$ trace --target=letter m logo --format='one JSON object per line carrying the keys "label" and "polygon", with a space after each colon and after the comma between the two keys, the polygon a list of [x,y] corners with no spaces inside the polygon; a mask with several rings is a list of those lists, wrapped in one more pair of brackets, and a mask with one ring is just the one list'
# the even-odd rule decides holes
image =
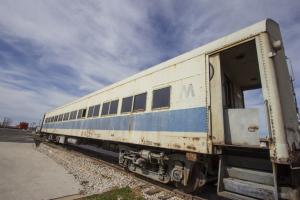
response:
{"label": "letter m logo", "polygon": [[180,97],[181,99],[186,98],[196,97],[195,96],[195,94],[194,89],[192,84],[188,84],[190,85],[183,85],[181,91]]}

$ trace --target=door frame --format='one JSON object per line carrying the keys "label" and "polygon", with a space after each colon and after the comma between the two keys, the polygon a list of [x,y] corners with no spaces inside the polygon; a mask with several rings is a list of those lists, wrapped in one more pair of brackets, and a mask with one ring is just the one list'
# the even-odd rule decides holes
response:
{"label": "door frame", "polygon": [[[210,113],[209,111],[210,117],[210,131],[209,133],[212,139],[212,143],[215,145],[224,145],[225,143],[225,132],[224,119],[223,98],[221,70],[220,55],[219,53],[215,53],[207,56],[208,73],[209,79],[208,83],[209,91],[209,107]],[[213,90],[210,88],[214,88]]]}
{"label": "door frame", "polygon": [[[226,50],[240,45],[246,43],[250,41],[254,41],[256,46],[256,51],[259,52],[258,41],[257,41],[259,36],[256,35],[247,39],[235,43],[229,44],[225,47],[217,49],[207,53],[205,57],[206,57],[206,61],[207,77],[208,82],[207,87],[208,87],[207,100],[209,111],[208,110],[209,122],[209,130],[208,132],[211,139],[212,145],[227,145],[225,139],[225,126],[224,111],[223,104],[224,106],[223,91],[223,87],[222,86],[224,79],[222,79],[220,53]],[[216,92],[212,92],[211,80],[213,80],[215,76],[220,80],[215,80],[216,83],[212,84],[220,83],[217,89],[220,93],[215,95]],[[258,65],[260,73],[261,79],[263,75],[262,72],[262,62],[261,58],[258,53],[257,57],[258,61]],[[262,88],[264,99],[265,101],[265,93],[264,95],[265,88],[262,82]],[[210,62],[210,58],[214,57],[213,63]],[[218,97],[220,101],[215,101],[213,100]],[[215,65],[216,67],[211,68],[211,64]],[[267,116],[269,114],[265,111]],[[219,75],[215,75],[218,73],[219,71]],[[270,130],[268,130],[268,131],[270,135]],[[268,124],[269,126],[269,119]],[[222,113],[222,115],[219,114]]]}

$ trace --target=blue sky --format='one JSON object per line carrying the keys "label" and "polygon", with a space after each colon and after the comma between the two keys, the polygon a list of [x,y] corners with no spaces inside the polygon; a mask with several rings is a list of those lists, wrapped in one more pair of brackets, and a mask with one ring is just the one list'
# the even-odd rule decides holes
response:
{"label": "blue sky", "polygon": [[24,0],[20,1],[8,0],[1,0],[0,8],[0,121],[5,117],[11,117],[15,123],[21,121],[38,122],[44,112],[55,107],[129,76],[142,70],[209,42],[244,27],[266,18],[271,18],[279,22],[283,34],[286,53],[291,59],[293,63],[296,80],[295,85],[299,101],[300,99],[300,36],[300,0],[273,1],[269,0],[265,1],[256,0],[248,1],[237,0],[227,1],[212,1],[192,0],[182,1],[172,0],[155,1],[137,0],[133,1],[121,0],[100,1],[54,0]]}

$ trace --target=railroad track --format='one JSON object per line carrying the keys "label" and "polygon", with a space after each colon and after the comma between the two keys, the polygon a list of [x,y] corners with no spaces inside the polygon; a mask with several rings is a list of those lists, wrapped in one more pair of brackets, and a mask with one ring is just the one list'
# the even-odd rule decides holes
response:
{"label": "railroad track", "polygon": [[[198,195],[198,194],[193,195],[185,193],[181,191],[170,185],[166,185],[158,182],[156,182],[150,179],[134,173],[124,170],[124,168],[119,165],[117,159],[113,157],[106,155],[103,153],[96,152],[92,150],[73,145],[66,144],[64,145],[52,143],[46,141],[39,138],[36,144],[41,142],[49,147],[61,150],[70,152],[75,155],[80,156],[85,156],[99,164],[104,164],[116,170],[132,175],[142,183],[138,189],[144,191],[146,190],[145,194],[150,197],[163,192],[164,195],[160,195],[158,198],[162,200],[167,200],[173,197],[178,197],[183,199],[192,200],[216,199],[222,199],[213,194],[206,195],[206,198]],[[211,193],[212,191],[208,189],[207,192]]]}

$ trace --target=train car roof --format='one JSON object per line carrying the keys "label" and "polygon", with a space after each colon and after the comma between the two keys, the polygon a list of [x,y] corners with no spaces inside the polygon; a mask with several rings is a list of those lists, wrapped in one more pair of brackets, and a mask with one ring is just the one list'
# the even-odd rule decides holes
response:
{"label": "train car roof", "polygon": [[217,50],[225,48],[237,42],[245,39],[250,38],[263,32],[267,32],[271,26],[279,26],[274,20],[270,19],[266,19],[261,21],[242,29],[225,36],[192,50],[173,58],[148,68],[148,69],[142,71],[127,78],[107,86],[103,88],[91,93],[77,99],[73,101],[53,109],[47,112],[48,115],[50,112],[58,110],[73,104],[89,98],[114,88],[125,84],[136,79],[149,75],[153,73],[171,66],[185,61],[197,56],[204,54],[208,54]]}

